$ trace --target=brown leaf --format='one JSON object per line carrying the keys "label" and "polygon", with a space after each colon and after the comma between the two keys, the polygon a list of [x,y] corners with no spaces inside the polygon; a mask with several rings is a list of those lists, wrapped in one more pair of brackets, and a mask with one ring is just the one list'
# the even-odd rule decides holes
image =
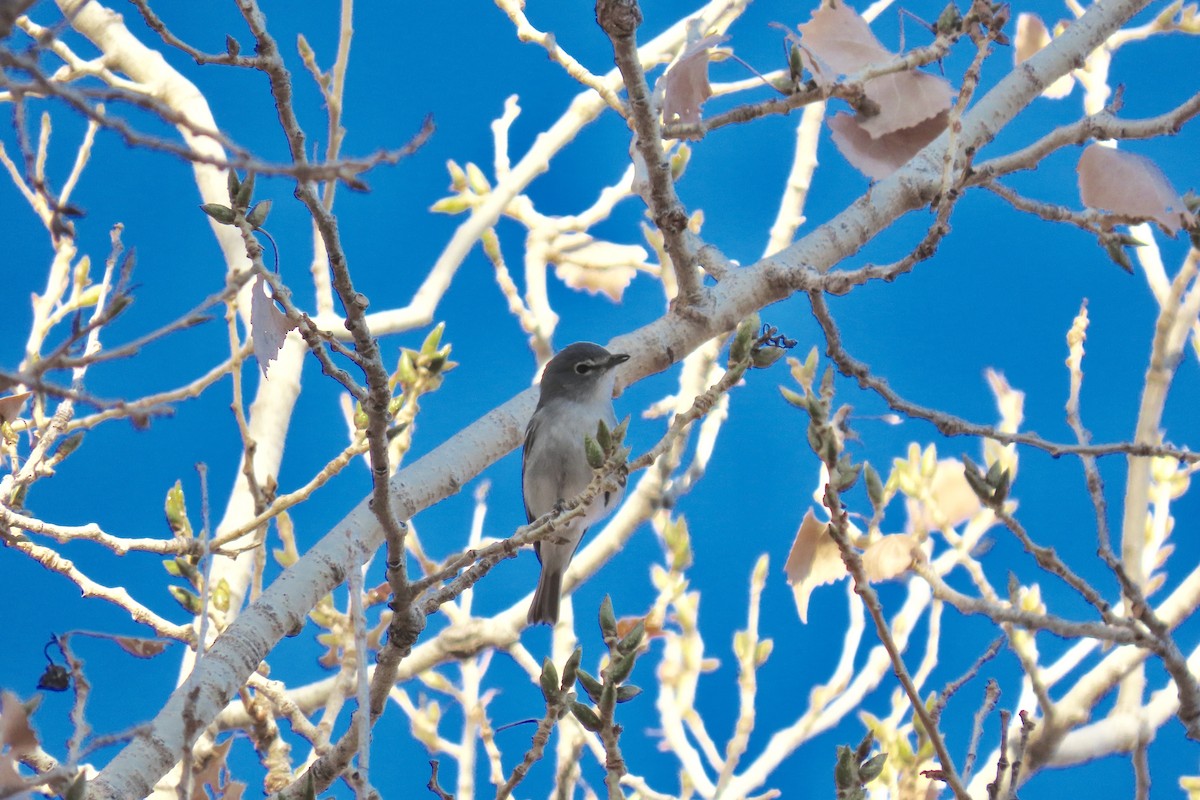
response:
{"label": "brown leaf", "polygon": [[255,278],[252,288],[251,309],[251,324],[254,355],[265,377],[270,362],[276,359],[288,332],[296,328],[283,313],[276,308],[273,301],[267,296],[265,288],[266,280],[260,275]]}
{"label": "brown leaf", "polygon": [[639,245],[622,245],[596,240],[585,234],[568,234],[558,238],[556,251],[550,258],[556,266],[556,275],[570,287],[585,290],[593,294],[602,292],[615,302],[619,302],[624,292],[636,274],[638,267],[650,267],[646,262],[649,253]]}
{"label": "brown leaf", "polygon": [[912,533],[886,535],[867,546],[862,556],[864,571],[871,582],[885,581],[898,577],[908,570],[912,562],[912,549],[918,542],[918,538]]}
{"label": "brown leaf", "polygon": [[139,658],[152,658],[162,653],[170,643],[164,640],[122,636],[115,636],[112,640],[129,654]]}
{"label": "brown leaf", "polygon": [[11,422],[17,418],[26,399],[31,396],[31,392],[26,391],[16,394],[0,398],[0,423]]}
{"label": "brown leaf", "polygon": [[213,746],[207,758],[201,762],[193,765],[193,778],[196,786],[208,786],[214,789],[220,788],[221,769],[225,767],[227,758],[234,739],[231,737],[222,742]]}
{"label": "brown leaf", "polygon": [[698,40],[687,46],[676,62],[672,65],[661,79],[663,92],[663,118],[665,122],[699,123],[701,117],[701,106],[713,94],[708,79],[708,65],[711,48],[726,40],[726,36],[712,35]]}
{"label": "brown leaf", "polygon": [[1194,219],[1167,178],[1153,161],[1140,155],[1094,143],[1084,150],[1077,167],[1080,193],[1083,204],[1089,207],[1127,216],[1154,220],[1173,237],[1183,224],[1194,224]]}
{"label": "brown leaf", "polygon": [[[867,96],[879,105],[880,112],[870,117],[857,117],[858,125],[874,139],[917,126],[927,120],[938,118],[949,110],[954,93],[949,83],[940,77],[917,71],[907,71],[880,76],[869,81],[863,86]],[[946,124],[943,120],[938,127],[939,132]]]}
{"label": "brown leaf", "polygon": [[811,509],[808,509],[797,533],[784,568],[788,581],[792,586],[799,616],[803,623],[807,623],[807,612],[810,595],[816,587],[832,583],[846,575],[846,570],[836,543],[828,533],[828,525],[817,520]]}
{"label": "brown leaf", "polygon": [[836,6],[824,5],[817,9],[809,22],[798,25],[804,48],[828,67],[839,73],[848,74],[858,71],[867,66],[889,60],[893,54],[879,42],[871,30],[868,22],[844,2],[839,2]]}
{"label": "brown leaf", "polygon": [[[1022,12],[1018,16],[1016,34],[1014,41],[1014,65],[1022,63],[1051,43],[1051,36],[1043,21],[1035,14]],[[1075,83],[1074,78],[1068,73],[1054,82],[1041,95],[1050,99],[1060,99],[1070,93]]]}
{"label": "brown leaf", "polygon": [[833,132],[833,141],[845,158],[858,170],[874,180],[883,180],[906,163],[924,147],[938,137],[948,124],[948,114],[942,113],[915,126],[875,138],[863,129],[855,117],[842,111],[829,120],[829,125]]}
{"label": "brown leaf", "polygon": [[19,756],[35,751],[39,746],[39,741],[28,721],[28,715],[22,703],[14,693],[6,691],[0,694],[0,748],[7,746],[12,754]]}
{"label": "brown leaf", "polygon": [[[802,56],[819,83],[830,82],[834,73],[851,74],[870,66],[890,61],[895,56],[874,37],[867,21],[845,3],[841,2],[834,6],[823,6],[814,12],[812,21],[798,26],[802,34]],[[910,70],[876,77],[864,82],[863,89],[868,98],[879,106],[879,113],[867,118],[860,117],[856,120],[861,129],[876,138],[909,128],[946,112],[950,107],[953,91],[949,83],[942,78],[915,70]]]}

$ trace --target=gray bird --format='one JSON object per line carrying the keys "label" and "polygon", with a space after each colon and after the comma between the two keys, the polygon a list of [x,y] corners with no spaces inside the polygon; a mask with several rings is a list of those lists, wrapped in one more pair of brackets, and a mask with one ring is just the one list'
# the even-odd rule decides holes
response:
{"label": "gray bird", "polygon": [[[627,354],[614,354],[594,343],[580,342],[569,345],[548,362],[543,373],[539,403],[527,427],[523,453],[522,486],[527,517],[530,522],[577,496],[590,482],[593,472],[587,461],[584,443],[585,434],[595,437],[599,419],[615,428],[616,419],[612,403],[615,379],[614,367],[630,359]],[[555,532],[553,539],[533,543],[541,566],[540,576],[527,617],[530,624],[544,623],[554,625],[558,621],[562,578],[589,525],[601,519],[619,504],[624,488],[615,493],[606,492],[589,506],[586,512]]]}

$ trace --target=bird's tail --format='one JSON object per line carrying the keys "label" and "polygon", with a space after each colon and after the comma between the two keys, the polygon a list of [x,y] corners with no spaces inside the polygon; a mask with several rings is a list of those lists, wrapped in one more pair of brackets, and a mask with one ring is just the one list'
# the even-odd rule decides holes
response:
{"label": "bird's tail", "polygon": [[527,616],[528,623],[532,625],[542,623],[554,626],[557,622],[559,617],[560,599],[562,576],[561,572],[544,565],[542,569]]}

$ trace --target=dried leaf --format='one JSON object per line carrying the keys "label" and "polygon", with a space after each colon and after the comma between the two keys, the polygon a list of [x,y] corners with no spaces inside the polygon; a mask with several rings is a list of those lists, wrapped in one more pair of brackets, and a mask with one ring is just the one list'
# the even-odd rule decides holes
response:
{"label": "dried leaf", "polygon": [[806,61],[813,56],[838,73],[849,74],[858,71],[867,66],[889,60],[893,54],[879,42],[869,27],[869,23],[848,5],[843,2],[836,5],[824,5],[813,12],[812,20],[797,26],[801,33]]}
{"label": "dried leaf", "polygon": [[816,587],[832,583],[846,575],[846,570],[836,543],[828,533],[828,525],[817,520],[810,507],[806,513],[794,541],[784,568],[788,581],[792,586],[799,616],[803,623],[807,623],[807,612],[810,595]]}
{"label": "dried leaf", "polygon": [[15,693],[5,691],[0,696],[0,748],[7,746],[12,754],[19,756],[35,751],[39,745],[38,737],[28,722],[28,715],[24,706]]}
{"label": "dried leaf", "polygon": [[28,391],[4,397],[0,397],[0,423],[11,422],[17,418],[26,399],[31,396],[31,392]]}
{"label": "dried leaf", "polygon": [[[869,81],[863,86],[867,96],[879,105],[880,111],[872,117],[857,117],[860,127],[875,139],[911,128],[931,119],[936,119],[948,112],[954,92],[947,81],[937,76],[917,71],[907,71],[881,76]],[[945,127],[946,122],[940,122],[937,131]]]}
{"label": "dried leaf", "polygon": [[170,643],[163,640],[123,636],[117,636],[112,640],[128,653],[139,658],[152,658],[162,653]]}
{"label": "dried leaf", "polygon": [[287,333],[296,327],[284,314],[275,307],[274,303],[267,295],[265,289],[265,279],[260,275],[255,278],[252,289],[251,310],[251,323],[253,346],[256,359],[265,377],[269,363],[276,358],[285,340]]}
{"label": "dried leaf", "polygon": [[570,287],[585,290],[593,294],[603,292],[615,302],[620,301],[624,292],[636,274],[638,267],[649,268],[647,251],[639,245],[622,245],[596,240],[585,234],[570,234],[559,237],[557,241],[558,247],[551,260],[556,266],[556,275]]}
{"label": "dried leaf", "polygon": [[663,91],[663,119],[667,122],[698,123],[701,118],[701,106],[713,94],[708,79],[708,64],[712,48],[724,41],[727,37],[713,34],[698,40],[687,46],[681,55],[660,80]]}
{"label": "dried leaf", "polygon": [[865,573],[871,582],[885,581],[898,577],[908,570],[912,562],[912,550],[919,540],[914,534],[905,533],[886,535],[867,546],[862,556]]}
{"label": "dried leaf", "polygon": [[[1018,14],[1016,34],[1014,42],[1014,65],[1022,63],[1051,43],[1051,35],[1043,22],[1036,14],[1028,13]],[[1070,93],[1075,83],[1074,78],[1068,73],[1054,82],[1041,95],[1050,99],[1061,99]]]}
{"label": "dried leaf", "polygon": [[1167,178],[1153,161],[1140,155],[1093,143],[1084,150],[1077,167],[1081,200],[1087,207],[1155,221],[1173,237],[1183,224],[1194,225],[1194,219]]}
{"label": "dried leaf", "polygon": [[829,119],[829,125],[833,132],[832,138],[842,155],[858,170],[874,180],[881,180],[889,176],[931,142],[945,129],[948,123],[948,113],[942,113],[915,126],[875,138],[862,128],[855,116],[842,112]]}
{"label": "dried leaf", "polygon": [[[833,6],[826,5],[815,11],[810,22],[800,25],[807,65],[819,82],[829,81],[834,73],[849,74],[894,59],[894,54],[879,42],[865,19],[843,2]],[[910,128],[948,111],[954,93],[949,83],[940,77],[915,70],[910,70],[876,77],[864,82],[863,89],[868,98],[879,106],[879,113],[867,118],[857,117],[858,126],[875,139]]]}

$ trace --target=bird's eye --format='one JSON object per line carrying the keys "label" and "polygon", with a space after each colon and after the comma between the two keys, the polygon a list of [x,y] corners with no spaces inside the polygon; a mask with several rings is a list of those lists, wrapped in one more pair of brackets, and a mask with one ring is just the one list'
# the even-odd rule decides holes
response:
{"label": "bird's eye", "polygon": [[593,365],[589,362],[584,362],[576,365],[574,370],[580,375],[586,374],[592,369]]}

